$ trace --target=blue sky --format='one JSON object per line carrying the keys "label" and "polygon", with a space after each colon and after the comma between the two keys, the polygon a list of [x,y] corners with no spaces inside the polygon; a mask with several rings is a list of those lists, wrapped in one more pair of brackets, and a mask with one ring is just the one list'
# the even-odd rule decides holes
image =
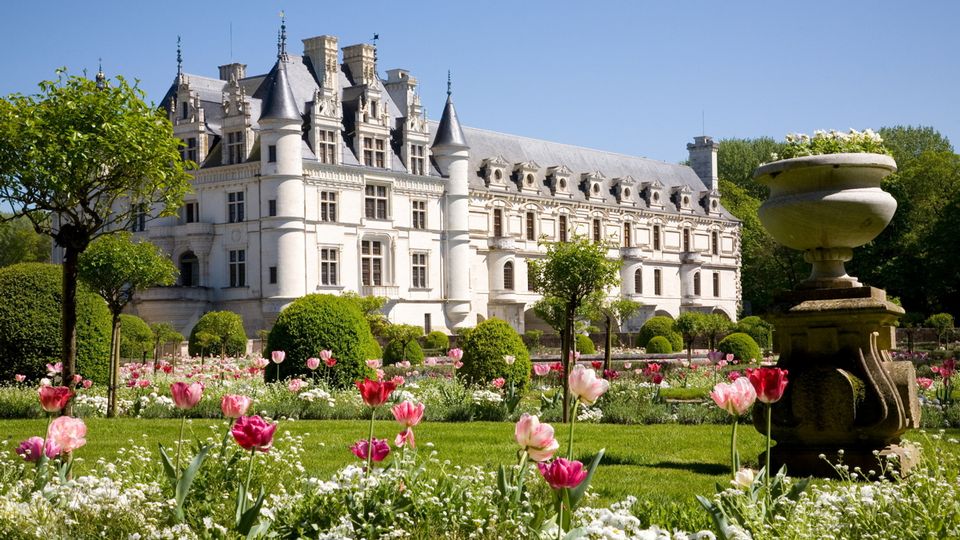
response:
{"label": "blue sky", "polygon": [[366,41],[379,33],[379,72],[396,67],[408,68],[421,83],[421,98],[431,117],[438,117],[444,100],[447,68],[453,71],[454,96],[460,118],[467,125],[675,162],[686,158],[685,144],[703,131],[717,138],[769,136],[780,138],[787,132],[890,126],[900,124],[931,125],[956,143],[960,140],[960,2],[833,1],[829,2],[666,1],[484,2],[289,1],[160,3],[14,1],[5,5],[0,30],[3,49],[0,94],[35,92],[37,81],[53,78],[57,66],[95,74],[99,56],[108,75],[120,74],[139,79],[150,100],[158,101],[174,78],[177,34],[183,38],[185,71],[216,77],[218,65],[234,60],[248,64],[248,73],[265,73],[274,62],[280,9],[287,13],[290,51],[300,53],[302,38],[324,34],[338,35],[341,46]]}

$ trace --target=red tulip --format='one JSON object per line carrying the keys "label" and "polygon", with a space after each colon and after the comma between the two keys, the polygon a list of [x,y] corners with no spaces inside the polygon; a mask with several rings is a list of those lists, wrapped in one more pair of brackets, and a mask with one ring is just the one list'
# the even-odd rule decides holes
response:
{"label": "red tulip", "polygon": [[747,375],[757,394],[757,399],[762,402],[767,404],[771,404],[779,401],[782,397],[788,382],[787,377],[788,371],[780,368],[761,367],[754,369],[747,369]]}
{"label": "red tulip", "polygon": [[[372,448],[372,460],[375,462],[380,462],[387,457],[390,451],[390,447],[385,439],[378,439],[374,438]],[[362,439],[356,442],[350,449],[353,454],[362,460],[366,460],[370,451],[368,440]]]}
{"label": "red tulip", "polygon": [[603,362],[601,361],[593,361],[592,360],[591,365],[594,369],[600,370],[603,366]]}
{"label": "red tulip", "polygon": [[203,389],[203,385],[198,382],[189,384],[182,382],[176,382],[171,385],[171,394],[176,406],[181,409],[189,409],[193,407],[199,402],[202,397]]}
{"label": "red tulip", "polygon": [[357,382],[355,383],[362,396],[363,401],[372,407],[377,407],[387,401],[391,392],[397,388],[393,381],[375,381],[365,378],[363,382]]}
{"label": "red tulip", "polygon": [[272,438],[277,427],[277,423],[271,424],[265,421],[259,416],[241,416],[230,431],[239,446],[246,450],[258,450],[263,452],[267,452],[272,443]]}
{"label": "red tulip", "polygon": [[546,463],[536,463],[542,475],[549,485],[555,490],[566,488],[573,488],[579,485],[586,477],[588,473],[583,467],[582,463],[578,461],[569,461],[563,458],[558,458],[548,464]]}
{"label": "red tulip", "polygon": [[67,404],[71,398],[75,395],[71,389],[65,386],[41,386],[39,390],[39,398],[41,406],[46,412],[53,413],[62,410]]}

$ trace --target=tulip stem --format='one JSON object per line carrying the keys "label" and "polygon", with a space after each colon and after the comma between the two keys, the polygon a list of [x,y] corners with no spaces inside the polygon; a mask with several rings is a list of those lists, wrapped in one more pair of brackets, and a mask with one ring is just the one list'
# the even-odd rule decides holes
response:
{"label": "tulip stem", "polygon": [[517,490],[515,494],[514,504],[519,504],[524,484],[524,479],[526,472],[529,454],[525,450],[520,460],[520,465],[517,482]]}
{"label": "tulip stem", "polygon": [[373,443],[374,421],[376,407],[372,407],[371,411],[371,415],[369,435],[368,441],[367,462],[367,470],[368,474],[372,472],[372,463],[373,449],[374,441]]}
{"label": "tulip stem", "polygon": [[185,413],[181,416],[181,420],[179,432],[177,453],[176,460],[176,469],[175,467],[176,477],[177,481],[179,481],[180,473],[181,472],[180,465],[181,449],[182,447],[183,433],[186,416]]}
{"label": "tulip stem", "polygon": [[247,475],[246,480],[244,487],[244,495],[243,499],[241,503],[241,514],[246,511],[247,497],[248,492],[249,494],[249,485],[251,480],[252,470],[253,465],[255,457],[256,447],[252,447],[251,450],[250,462],[249,460]]}
{"label": "tulip stem", "polygon": [[731,441],[731,464],[733,477],[735,478],[738,470],[738,463],[736,445],[737,432],[738,424],[738,420],[736,416],[734,416],[733,421]]}
{"label": "tulip stem", "polygon": [[766,422],[767,426],[766,433],[766,451],[765,455],[766,465],[765,464],[766,471],[765,478],[768,498],[770,497],[771,453],[771,442],[772,420],[772,404],[768,403],[766,406]]}
{"label": "tulip stem", "polygon": [[[562,526],[563,520],[563,504],[562,495],[558,495],[558,508],[557,525],[558,527],[557,540],[562,540],[563,536],[563,530]],[[561,490],[565,488],[561,488]]]}
{"label": "tulip stem", "polygon": [[580,402],[579,398],[574,401],[572,409],[573,409],[572,413],[570,417],[570,431],[568,445],[568,453],[567,460],[573,460],[573,451],[574,431],[574,427],[577,417],[578,407]]}

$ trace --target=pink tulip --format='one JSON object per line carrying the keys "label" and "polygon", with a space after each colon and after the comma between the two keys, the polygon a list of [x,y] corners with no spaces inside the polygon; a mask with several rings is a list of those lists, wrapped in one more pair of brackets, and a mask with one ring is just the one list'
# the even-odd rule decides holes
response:
{"label": "pink tulip", "polygon": [[15,378],[16,382],[20,383],[25,381],[26,380],[26,376],[22,374],[16,374],[14,378]]}
{"label": "pink tulip", "polygon": [[732,382],[737,380],[742,377],[741,373],[737,371],[733,371],[727,374],[727,376],[728,380]]}
{"label": "pink tulip", "polygon": [[323,350],[319,352],[320,358],[324,363],[328,367],[334,367],[338,361],[333,357],[333,352],[330,350]]}
{"label": "pink tulip", "polygon": [[279,364],[283,362],[285,358],[285,351],[271,351],[271,358],[274,363]]}
{"label": "pink tulip", "polygon": [[83,446],[86,442],[85,437],[87,429],[82,419],[66,416],[60,416],[52,421],[50,424],[47,437],[50,441],[51,445],[59,448],[62,452],[69,453]]}
{"label": "pink tulip", "polygon": [[582,365],[577,365],[570,374],[568,380],[568,384],[571,395],[576,396],[583,404],[592,405],[602,395],[609,389],[609,381],[597,377],[596,373],[591,369],[587,369]]}
{"label": "pink tulip", "polygon": [[515,425],[515,439],[517,443],[529,456],[533,460],[539,462],[549,460],[559,448],[559,444],[554,435],[554,430],[551,425],[540,423],[538,417],[524,413]]}
{"label": "pink tulip", "polygon": [[762,367],[747,370],[747,376],[754,387],[758,400],[769,405],[781,400],[788,382],[787,378],[788,370],[777,368]]}
{"label": "pink tulip", "polygon": [[41,386],[38,391],[40,403],[44,411],[52,413],[58,412],[63,409],[74,395],[74,392],[69,388],[65,386]]}
{"label": "pink tulip", "polygon": [[427,366],[436,366],[438,363],[437,358],[433,357],[429,357],[424,360],[424,365]]}
{"label": "pink tulip", "polygon": [[623,364],[623,368],[626,370],[630,370],[632,366],[632,363],[630,362],[626,362]]}
{"label": "pink tulip", "polygon": [[572,362],[576,362],[580,359],[581,353],[578,351],[570,351],[569,356],[569,360]]}
{"label": "pink tulip", "polygon": [[421,421],[424,413],[425,406],[421,403],[415,404],[407,400],[392,407],[391,411],[396,421],[407,428],[415,426]]}
{"label": "pink tulip", "polygon": [[265,421],[259,416],[241,416],[235,423],[230,432],[239,446],[246,450],[258,450],[262,452],[267,452],[271,446],[274,433],[278,424],[274,423],[272,424]]}
{"label": "pink tulip", "polygon": [[228,394],[223,396],[221,403],[221,409],[225,418],[230,418],[235,419],[245,415],[252,402],[252,398],[241,395]]}
{"label": "pink tulip", "polygon": [[[390,451],[389,445],[386,440],[374,438],[372,448],[372,461],[379,462],[386,458]],[[367,439],[360,439],[350,449],[354,455],[363,460],[367,460],[370,447]]]}
{"label": "pink tulip", "polygon": [[46,364],[47,371],[50,375],[62,373],[62,362],[58,362],[54,364]]}
{"label": "pink tulip", "polygon": [[725,357],[725,359],[729,362],[730,362],[734,361],[735,357],[736,356],[732,353],[727,353]]}
{"label": "pink tulip", "polygon": [[545,376],[549,373],[551,369],[548,364],[541,363],[537,363],[533,365],[533,370],[536,375],[541,377]]}
{"label": "pink tulip", "polygon": [[404,360],[397,363],[398,367],[406,369],[411,367],[411,363],[407,360]]}
{"label": "pink tulip", "polygon": [[[21,442],[14,451],[19,455],[27,462],[33,463],[38,462],[41,458],[41,449],[44,445],[44,439],[37,436],[33,436]],[[60,448],[52,444],[52,441],[48,441],[46,445],[46,454],[48,459],[54,458],[60,454]]]}
{"label": "pink tulip", "polygon": [[197,382],[189,384],[182,382],[176,382],[171,385],[171,394],[176,406],[181,409],[188,409],[192,408],[202,399],[203,387],[202,383]]}
{"label": "pink tulip", "polygon": [[504,378],[503,377],[499,377],[492,380],[491,383],[495,388],[500,389],[504,386],[506,382]]}
{"label": "pink tulip", "polygon": [[549,463],[537,463],[538,467],[542,475],[549,485],[555,490],[559,490],[565,488],[573,488],[577,486],[586,478],[588,471],[584,470],[582,462],[576,461],[569,461],[563,458],[559,458]]}
{"label": "pink tulip", "polygon": [[415,448],[415,439],[413,430],[411,428],[407,428],[401,432],[395,437],[394,445],[401,448],[408,445],[412,448]]}
{"label": "pink tulip", "polygon": [[459,360],[457,360],[453,363],[453,367],[458,370],[463,367],[463,362]]}
{"label": "pink tulip", "polygon": [[74,385],[81,383],[83,379],[81,375],[79,374],[74,374],[72,378],[72,381]]}
{"label": "pink tulip", "polygon": [[397,375],[393,377],[392,376],[391,380],[397,387],[401,386],[405,383],[405,379],[403,376]]}
{"label": "pink tulip", "polygon": [[757,397],[756,391],[750,381],[745,378],[740,378],[731,383],[718,383],[710,394],[710,396],[718,406],[733,415],[739,416],[744,414],[753,404]]}
{"label": "pink tulip", "polygon": [[149,387],[151,384],[150,380],[144,379],[138,379],[140,380],[136,381],[136,385],[140,388],[145,388]]}
{"label": "pink tulip", "polygon": [[380,368],[382,364],[380,359],[372,359],[371,360],[367,360],[366,363],[371,369],[376,369]]}
{"label": "pink tulip", "polygon": [[84,389],[88,389],[93,385],[93,381],[88,379],[84,380],[83,379],[82,385]]}
{"label": "pink tulip", "polygon": [[456,362],[462,359],[463,355],[462,349],[458,348],[453,348],[448,351],[447,355],[452,361]]}
{"label": "pink tulip", "polygon": [[320,363],[320,359],[315,357],[311,357],[306,360],[306,366],[311,370],[315,370],[319,367]]}
{"label": "pink tulip", "polygon": [[291,379],[288,383],[288,390],[293,393],[297,393],[306,385],[305,381],[298,378],[294,378],[296,379]]}
{"label": "pink tulip", "polygon": [[259,369],[264,369],[270,362],[266,358],[258,357],[253,360],[252,363],[253,366]]}
{"label": "pink tulip", "polygon": [[924,377],[918,377],[917,382],[918,386],[924,390],[928,390],[934,383],[933,379]]}

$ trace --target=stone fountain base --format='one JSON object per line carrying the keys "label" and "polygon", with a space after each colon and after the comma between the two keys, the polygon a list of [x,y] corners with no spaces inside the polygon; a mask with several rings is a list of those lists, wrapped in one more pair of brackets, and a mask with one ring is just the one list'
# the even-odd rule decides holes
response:
{"label": "stone fountain base", "polygon": [[[861,467],[865,471],[881,467],[876,453],[897,455],[895,466],[904,470],[913,465],[915,454],[899,445],[901,435],[908,429],[918,427],[920,415],[914,366],[908,361],[893,361],[888,351],[895,346],[894,323],[904,310],[888,301],[883,290],[866,286],[844,288],[800,290],[787,294],[770,319],[776,328],[775,348],[780,354],[778,367],[789,370],[789,383],[782,399],[773,406],[772,437],[776,444],[771,458],[774,471],[785,464],[791,475],[834,476],[834,471],[821,455],[836,463],[838,451],[843,450],[845,465]],[[765,433],[765,407],[757,406],[754,419],[757,429]]]}

